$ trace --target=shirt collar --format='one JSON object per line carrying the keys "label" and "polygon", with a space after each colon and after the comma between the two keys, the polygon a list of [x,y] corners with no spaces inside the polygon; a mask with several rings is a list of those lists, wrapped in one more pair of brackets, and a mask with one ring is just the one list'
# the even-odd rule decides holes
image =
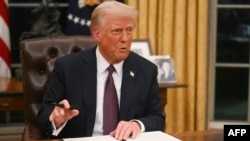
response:
{"label": "shirt collar", "polygon": [[[99,50],[99,46],[98,45],[96,50],[97,64],[97,73],[98,75],[104,73],[110,64],[109,64],[101,54]],[[119,63],[115,64],[113,64],[113,65],[115,69],[117,74],[119,75],[117,76],[121,76],[122,74],[122,69],[124,61],[124,60]]]}

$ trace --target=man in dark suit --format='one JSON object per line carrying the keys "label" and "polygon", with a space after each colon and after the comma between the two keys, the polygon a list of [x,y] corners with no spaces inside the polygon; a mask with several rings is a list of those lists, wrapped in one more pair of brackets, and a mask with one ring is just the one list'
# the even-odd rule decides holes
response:
{"label": "man in dark suit", "polygon": [[[54,66],[54,70],[51,76],[51,80],[39,111],[38,116],[38,123],[44,135],[51,137],[59,138],[82,137],[103,135],[104,131],[103,124],[106,122],[103,115],[106,113],[103,108],[105,83],[108,75],[107,68],[112,64],[115,70],[112,75],[117,95],[119,109],[118,122],[114,128],[107,133],[119,140],[130,138],[135,138],[141,132],[163,130],[164,124],[164,117],[161,102],[159,95],[159,89],[157,79],[157,66],[140,56],[130,51],[131,43],[133,39],[132,36],[138,11],[130,6],[114,1],[108,1],[101,4],[93,11],[91,21],[91,32],[93,37],[98,44],[96,47],[77,53],[73,54],[57,59]],[[60,103],[64,107],[55,106],[51,103]],[[111,114],[109,117],[116,116]]]}

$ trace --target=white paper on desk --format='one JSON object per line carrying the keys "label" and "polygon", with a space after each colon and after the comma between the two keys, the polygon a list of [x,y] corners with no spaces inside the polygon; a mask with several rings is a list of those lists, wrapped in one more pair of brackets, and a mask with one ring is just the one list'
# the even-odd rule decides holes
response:
{"label": "white paper on desk", "polygon": [[[135,138],[137,139],[129,139],[126,141],[181,141],[181,140],[174,137],[163,132],[159,131],[155,131],[151,132],[147,132],[141,133]],[[62,140],[64,141],[118,141],[115,138],[108,135],[104,136],[100,136],[90,137],[72,138],[66,138]]]}
{"label": "white paper on desk", "polygon": [[100,136],[88,137],[72,138],[66,138],[62,140],[64,141],[117,141],[115,138],[108,135],[104,136]]}

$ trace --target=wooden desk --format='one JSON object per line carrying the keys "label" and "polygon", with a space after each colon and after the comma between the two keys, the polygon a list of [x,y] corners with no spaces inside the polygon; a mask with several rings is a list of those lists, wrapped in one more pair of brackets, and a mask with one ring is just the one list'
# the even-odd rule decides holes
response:
{"label": "wooden desk", "polygon": [[206,131],[199,131],[187,132],[179,133],[175,133],[169,134],[183,141],[223,141],[224,139],[224,137],[223,130],[210,130]]}
{"label": "wooden desk", "polygon": [[23,91],[23,87],[22,82],[17,80],[14,78],[9,79],[7,78],[0,78],[0,111],[5,111],[6,113],[6,123],[9,123],[10,121],[9,116],[9,111],[20,110],[24,110],[24,104]]}

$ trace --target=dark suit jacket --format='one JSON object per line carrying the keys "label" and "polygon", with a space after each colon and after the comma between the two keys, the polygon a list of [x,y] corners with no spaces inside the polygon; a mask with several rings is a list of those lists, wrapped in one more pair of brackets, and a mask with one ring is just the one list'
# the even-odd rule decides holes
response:
{"label": "dark suit jacket", "polygon": [[[45,136],[50,136],[52,129],[51,124],[48,119],[50,114],[54,108],[51,104],[51,102],[58,102],[63,99],[67,99],[71,105],[76,106],[79,110],[79,115],[68,121],[68,122],[57,138],[80,137],[91,136],[93,131],[96,113],[97,73],[97,66],[96,59],[95,48],[72,54],[58,59],[55,63],[48,90],[44,97],[42,105],[38,114],[38,123],[42,131]],[[123,120],[128,121],[134,119],[140,120],[145,126],[146,131],[163,130],[164,124],[164,118],[161,101],[159,95],[159,89],[157,81],[157,68],[154,64],[142,57],[134,53],[130,52],[128,58],[124,61],[123,68],[123,77],[121,89],[120,110],[119,120]],[[134,74],[134,78],[130,74],[131,70]]]}

